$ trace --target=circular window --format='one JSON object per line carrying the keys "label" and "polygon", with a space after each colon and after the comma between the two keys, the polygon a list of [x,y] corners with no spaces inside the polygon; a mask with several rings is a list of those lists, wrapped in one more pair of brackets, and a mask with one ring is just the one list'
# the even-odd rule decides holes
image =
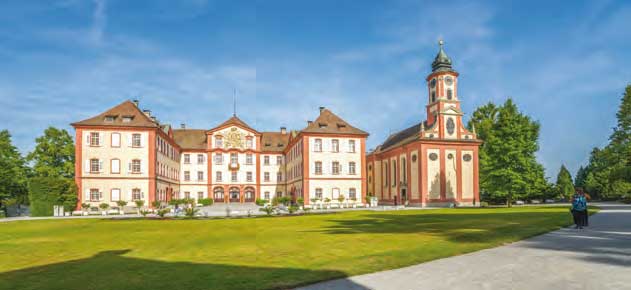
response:
{"label": "circular window", "polygon": [[453,159],[453,154],[449,153],[451,154],[448,154],[448,157],[447,155],[448,159]]}
{"label": "circular window", "polygon": [[438,159],[438,155],[435,153],[430,153],[429,155],[429,159],[433,161],[437,160]]}
{"label": "circular window", "polygon": [[417,160],[417,156],[416,155],[412,155],[412,162],[416,162]]}
{"label": "circular window", "polygon": [[463,156],[463,160],[467,162],[468,162],[472,160],[472,156],[470,154],[466,154]]}

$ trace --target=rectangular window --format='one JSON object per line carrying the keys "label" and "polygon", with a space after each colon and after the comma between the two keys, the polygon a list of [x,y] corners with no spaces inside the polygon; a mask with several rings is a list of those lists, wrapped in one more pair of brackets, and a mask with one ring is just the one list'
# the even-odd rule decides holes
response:
{"label": "rectangular window", "polygon": [[265,182],[269,182],[270,180],[270,173],[268,172],[264,172],[264,180]]}
{"label": "rectangular window", "polygon": [[98,189],[93,189],[95,188],[91,189],[90,190],[90,201],[99,201],[101,199],[101,195]]}
{"label": "rectangular window", "polygon": [[215,161],[215,164],[220,165],[223,163],[223,155],[220,153],[216,153],[214,157]]}
{"label": "rectangular window", "polygon": [[264,198],[265,200],[269,200],[270,198],[270,192],[266,191],[264,194]]}
{"label": "rectangular window", "polygon": [[90,135],[90,146],[100,146],[100,134],[97,132],[91,132]]}
{"label": "rectangular window", "polygon": [[231,153],[230,156],[231,160],[231,164],[237,164],[238,162],[238,154],[236,153]]}
{"label": "rectangular window", "polygon": [[199,181],[203,181],[204,179],[204,172],[202,171],[198,171],[197,174],[197,180]]}
{"label": "rectangular window", "polygon": [[132,147],[141,147],[141,134],[135,133],[136,134],[132,134]]}
{"label": "rectangular window", "polygon": [[137,159],[133,160],[132,161],[132,173],[141,173],[141,161]]}
{"label": "rectangular window", "polygon": [[93,173],[98,173],[100,170],[100,163],[98,159],[90,159],[90,172]]}
{"label": "rectangular window", "polygon": [[184,191],[184,198],[186,199],[190,199],[190,192],[186,191],[185,193]]}
{"label": "rectangular window", "polygon": [[253,155],[251,153],[247,153],[249,154],[246,154],[246,164],[248,165],[252,165],[253,163]]}
{"label": "rectangular window", "polygon": [[247,172],[246,174],[246,178],[247,182],[252,182],[253,180],[252,172]]}
{"label": "rectangular window", "polygon": [[322,140],[320,139],[315,139],[314,147],[314,151],[317,152],[322,152]]}
{"label": "rectangular window", "polygon": [[121,200],[120,195],[120,189],[111,189],[111,201],[117,201]]}
{"label": "rectangular window", "polygon": [[332,152],[339,152],[339,140],[335,139],[334,138],[331,142],[332,150]]}
{"label": "rectangular window", "polygon": [[204,198],[204,193],[202,192],[198,192],[197,195],[197,199],[199,200]]}
{"label": "rectangular window", "polygon": [[333,162],[332,163],[332,174],[335,175],[339,175],[340,171],[340,169],[339,162],[335,161]]}
{"label": "rectangular window", "polygon": [[277,182],[281,182],[283,181],[282,178],[282,172],[277,172]]}
{"label": "rectangular window", "polygon": [[115,174],[119,174],[120,172],[120,160],[118,159],[112,159],[111,162],[111,173]]}
{"label": "rectangular window", "polygon": [[112,133],[111,136],[111,146],[114,147],[120,147],[120,133]]}
{"label": "rectangular window", "polygon": [[135,200],[140,200],[142,199],[142,195],[140,189],[136,188],[132,190],[132,200],[137,201]]}
{"label": "rectangular window", "polygon": [[222,173],[221,171],[217,171],[216,174],[216,181],[218,182],[222,182]]}
{"label": "rectangular window", "polygon": [[321,175],[322,173],[322,162],[320,161],[316,161],[315,164],[315,174],[317,175]]}
{"label": "rectangular window", "polygon": [[270,160],[269,156],[264,156],[264,165],[270,165]]}
{"label": "rectangular window", "polygon": [[190,164],[190,154],[184,154],[184,163],[186,164]]}
{"label": "rectangular window", "polygon": [[190,181],[190,171],[184,171],[184,180],[186,181]]}
{"label": "rectangular window", "polygon": [[349,191],[349,199],[356,199],[356,189],[354,188],[350,188]]}
{"label": "rectangular window", "polygon": [[315,192],[316,198],[321,199],[322,199],[322,192],[323,192],[322,188],[316,188]]}
{"label": "rectangular window", "polygon": [[204,159],[205,159],[203,154],[198,154],[197,157],[197,163],[200,164],[204,164]]}
{"label": "rectangular window", "polygon": [[223,141],[222,137],[217,136],[216,138],[215,136],[215,147],[218,148],[223,148]]}
{"label": "rectangular window", "polygon": [[236,171],[232,171],[231,174],[231,181],[233,182],[237,182],[238,180],[237,176],[237,172]]}
{"label": "rectangular window", "polygon": [[355,140],[349,140],[348,143],[348,151],[351,153],[355,153]]}
{"label": "rectangular window", "polygon": [[246,138],[246,148],[248,149],[252,149],[253,147],[253,141],[251,137],[247,137],[249,138]]}
{"label": "rectangular window", "polygon": [[276,164],[278,165],[282,165],[282,156],[277,156],[276,159]]}
{"label": "rectangular window", "polygon": [[355,175],[356,173],[356,163],[354,162],[349,162],[349,174],[351,175]]}

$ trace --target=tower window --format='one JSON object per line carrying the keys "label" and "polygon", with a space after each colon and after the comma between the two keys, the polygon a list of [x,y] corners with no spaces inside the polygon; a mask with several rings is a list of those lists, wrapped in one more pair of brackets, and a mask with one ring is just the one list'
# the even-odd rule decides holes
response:
{"label": "tower window", "polygon": [[432,91],[431,94],[431,101],[432,103],[436,101],[436,98],[435,91]]}
{"label": "tower window", "polygon": [[447,96],[448,100],[452,100],[453,96],[453,92],[452,89],[448,89],[447,92]]}

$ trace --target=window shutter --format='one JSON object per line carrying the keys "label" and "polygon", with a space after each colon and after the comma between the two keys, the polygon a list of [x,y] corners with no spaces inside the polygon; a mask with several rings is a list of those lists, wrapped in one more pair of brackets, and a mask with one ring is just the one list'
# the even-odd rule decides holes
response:
{"label": "window shutter", "polygon": [[85,196],[84,200],[87,201],[91,200],[90,199],[90,189],[86,189],[85,192]]}
{"label": "window shutter", "polygon": [[103,132],[99,132],[99,142],[98,146],[102,146],[104,143],[105,137],[105,133]]}
{"label": "window shutter", "polygon": [[128,174],[132,172],[132,162],[129,162],[128,165],[128,171],[127,172]]}
{"label": "window shutter", "polygon": [[141,162],[141,167],[140,169],[141,173],[145,173],[146,166],[146,162],[147,161],[143,160]]}
{"label": "window shutter", "polygon": [[140,139],[140,147],[145,147],[146,142],[145,137],[146,137],[145,134],[141,134]]}
{"label": "window shutter", "polygon": [[130,200],[131,202],[132,198],[132,189],[129,189],[128,192],[127,196],[127,200]]}
{"label": "window shutter", "polygon": [[99,161],[99,172],[103,172],[103,162],[100,158]]}
{"label": "window shutter", "polygon": [[127,145],[128,147],[132,147],[132,135],[131,133],[127,133],[126,136],[127,141]]}
{"label": "window shutter", "polygon": [[89,132],[87,132],[86,139],[86,145],[90,145],[91,137],[91,133]]}
{"label": "window shutter", "polygon": [[90,160],[88,159],[89,160],[85,160],[84,169],[85,173],[89,173],[90,171]]}

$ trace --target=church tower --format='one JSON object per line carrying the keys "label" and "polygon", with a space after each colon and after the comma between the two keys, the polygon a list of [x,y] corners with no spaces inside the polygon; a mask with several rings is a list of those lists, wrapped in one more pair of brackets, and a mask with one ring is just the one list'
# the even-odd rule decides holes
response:
{"label": "church tower", "polygon": [[451,139],[475,139],[475,134],[468,132],[464,127],[462,120],[463,114],[460,107],[460,103],[458,93],[458,72],[453,69],[451,60],[444,50],[444,43],[441,39],[439,42],[439,51],[431,65],[432,71],[426,78],[426,83],[428,90],[428,102],[426,106],[427,118],[424,124],[424,133],[422,137],[428,138]]}

